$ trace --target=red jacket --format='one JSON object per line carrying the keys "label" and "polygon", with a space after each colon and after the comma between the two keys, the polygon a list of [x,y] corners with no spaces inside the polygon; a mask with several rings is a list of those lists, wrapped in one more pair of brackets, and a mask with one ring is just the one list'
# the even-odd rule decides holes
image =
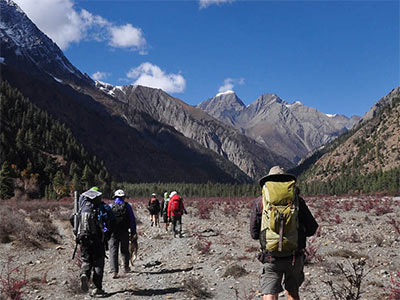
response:
{"label": "red jacket", "polygon": [[[184,209],[184,205],[182,199],[177,195],[175,195],[171,197],[169,202],[168,205],[168,209],[167,213],[168,217],[175,216],[182,216]],[[174,209],[175,207],[175,211]]]}

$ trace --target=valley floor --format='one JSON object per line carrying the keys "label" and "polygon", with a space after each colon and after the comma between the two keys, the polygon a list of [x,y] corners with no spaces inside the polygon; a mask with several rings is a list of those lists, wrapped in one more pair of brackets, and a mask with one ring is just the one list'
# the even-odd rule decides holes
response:
{"label": "valley floor", "polygon": [[[250,205],[253,199],[188,199],[185,203],[189,214],[183,216],[183,238],[174,238],[170,232],[166,232],[161,222],[161,228],[151,227],[144,201],[131,201],[138,219],[139,245],[138,259],[134,263],[131,273],[123,274],[117,279],[112,279],[107,259],[103,283],[109,299],[205,299],[238,300],[261,299],[258,280],[262,265],[255,258],[259,242],[251,239],[249,232]],[[400,278],[395,276],[400,270],[400,197],[379,197],[359,196],[355,197],[309,197],[306,201],[320,225],[317,235],[309,240],[310,263],[305,266],[306,280],[301,289],[302,299],[334,299],[328,280],[339,290],[347,283],[343,272],[338,269],[337,263],[343,264],[345,274],[351,274],[353,264],[357,267],[365,260],[364,275],[361,286],[362,294],[361,299],[387,299],[395,293],[390,289],[400,285]],[[15,279],[22,279],[25,269],[27,283],[22,289],[22,299],[90,299],[90,295],[79,293],[79,269],[77,261],[71,259],[74,246],[72,229],[67,219],[72,210],[67,206],[62,206],[57,213],[50,212],[50,220],[58,229],[57,243],[42,242],[40,248],[16,240],[0,244],[1,277],[0,288],[4,288],[8,273]],[[19,268],[11,272],[7,270],[7,258],[13,256],[10,266]],[[3,290],[0,299],[5,299]],[[30,216],[24,211],[26,220]],[[212,208],[207,210],[204,205]]]}

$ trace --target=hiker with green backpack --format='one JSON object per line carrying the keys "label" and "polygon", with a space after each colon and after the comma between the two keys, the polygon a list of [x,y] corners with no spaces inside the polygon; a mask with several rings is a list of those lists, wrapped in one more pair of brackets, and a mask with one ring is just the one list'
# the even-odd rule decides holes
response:
{"label": "hiker with green backpack", "polygon": [[[306,238],[315,234],[318,227],[317,223],[307,206],[303,198],[299,197],[299,189],[295,186],[296,180],[296,176],[286,173],[278,165],[271,168],[267,176],[260,179],[259,183],[262,189],[262,197],[257,199],[252,207],[250,223],[250,231],[252,238],[260,240],[261,248],[257,258],[263,265],[263,270],[260,279],[261,291],[263,295],[263,300],[278,300],[279,293],[285,290],[289,300],[299,300],[299,288],[304,280],[304,254],[306,246]],[[284,288],[281,286],[283,281]]]}

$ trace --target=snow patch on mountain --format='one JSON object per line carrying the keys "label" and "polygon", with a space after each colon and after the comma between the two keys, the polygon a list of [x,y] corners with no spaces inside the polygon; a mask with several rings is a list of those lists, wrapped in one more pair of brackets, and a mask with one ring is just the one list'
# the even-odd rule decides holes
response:
{"label": "snow patch on mountain", "polygon": [[232,94],[233,93],[234,95],[234,91],[233,90],[230,90],[216,94],[217,95],[214,97],[218,97],[223,95]]}
{"label": "snow patch on mountain", "polygon": [[296,105],[303,105],[302,102],[298,101],[296,101],[291,104],[287,104],[285,105],[288,109],[289,108]]}

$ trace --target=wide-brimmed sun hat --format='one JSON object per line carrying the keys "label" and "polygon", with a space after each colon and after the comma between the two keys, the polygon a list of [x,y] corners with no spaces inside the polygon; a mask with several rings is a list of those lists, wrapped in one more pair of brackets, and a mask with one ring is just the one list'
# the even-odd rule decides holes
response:
{"label": "wide-brimmed sun hat", "polygon": [[297,180],[295,175],[286,173],[284,169],[279,166],[273,166],[269,171],[268,175],[267,175],[263,177],[259,180],[259,183],[261,187],[264,186],[265,182],[268,181],[280,181],[284,182],[292,180],[296,181]]}

